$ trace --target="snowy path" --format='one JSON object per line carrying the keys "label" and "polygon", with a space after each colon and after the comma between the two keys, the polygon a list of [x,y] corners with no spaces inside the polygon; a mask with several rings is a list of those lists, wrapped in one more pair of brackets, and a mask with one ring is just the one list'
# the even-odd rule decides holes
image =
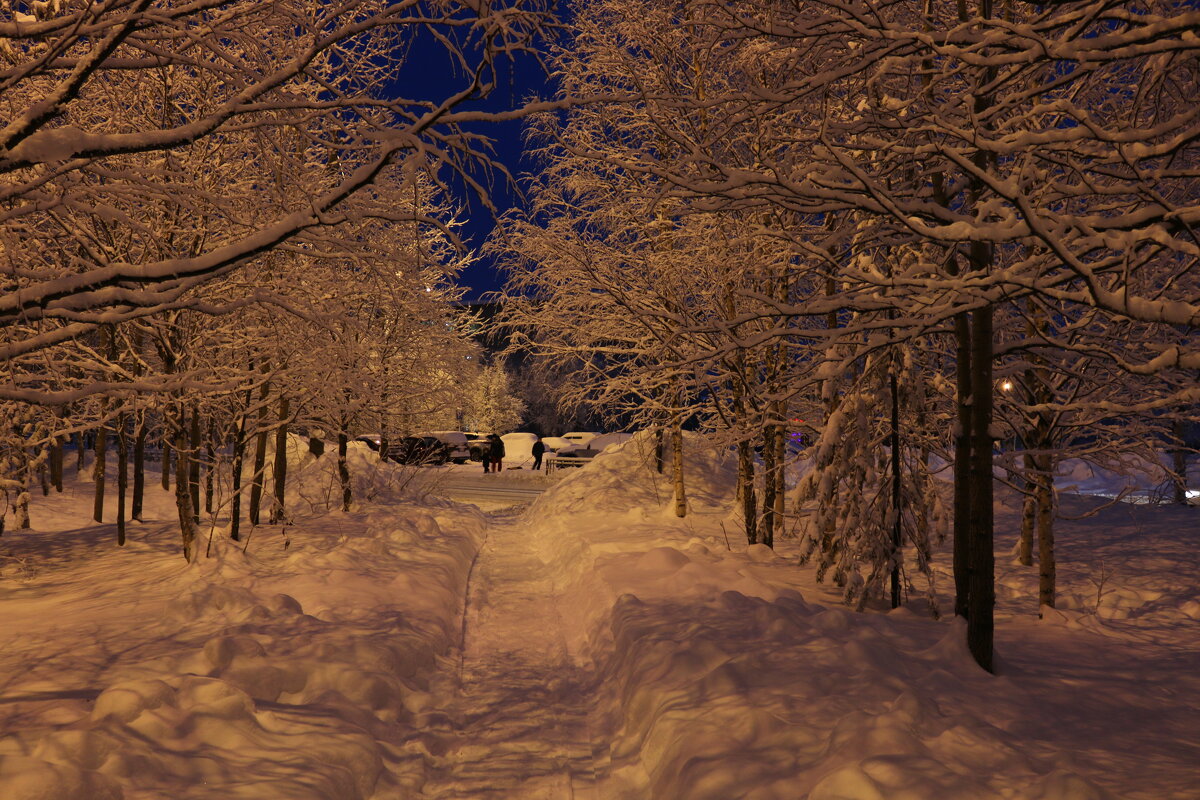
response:
{"label": "snowy path", "polygon": [[532,800],[589,800],[595,796],[592,750],[588,732],[588,712],[592,689],[587,671],[574,664],[568,653],[546,566],[533,553],[525,526],[511,515],[497,515],[473,570],[464,627],[464,645],[457,674],[443,676],[440,688],[449,700],[446,731],[425,740],[436,760],[424,789],[424,797]]}

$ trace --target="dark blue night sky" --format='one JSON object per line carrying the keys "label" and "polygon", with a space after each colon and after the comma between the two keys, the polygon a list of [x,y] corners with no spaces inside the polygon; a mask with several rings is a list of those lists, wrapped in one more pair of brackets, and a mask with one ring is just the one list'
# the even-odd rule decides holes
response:
{"label": "dark blue night sky", "polygon": [[[397,94],[440,99],[466,79],[454,66],[441,48],[429,40],[418,40],[408,61],[412,68],[396,78],[406,84]],[[553,92],[542,67],[532,55],[520,55],[514,60],[500,65],[499,85],[488,98],[472,103],[469,107],[496,111],[510,109],[533,96],[548,98]],[[521,121],[475,125],[471,131],[488,136],[492,141],[496,160],[505,165],[514,178],[533,170],[534,164],[523,158],[522,133],[525,123]],[[455,190],[458,202],[465,207],[463,214],[465,226],[459,230],[469,248],[478,250],[495,227],[493,215],[461,180],[453,180],[451,184]],[[491,258],[483,258],[460,275],[460,284],[470,288],[466,299],[477,302],[484,294],[499,289],[503,282]],[[500,214],[520,202],[511,187],[498,173],[491,182],[491,199]],[[476,180],[486,181],[488,176],[476,174]]]}

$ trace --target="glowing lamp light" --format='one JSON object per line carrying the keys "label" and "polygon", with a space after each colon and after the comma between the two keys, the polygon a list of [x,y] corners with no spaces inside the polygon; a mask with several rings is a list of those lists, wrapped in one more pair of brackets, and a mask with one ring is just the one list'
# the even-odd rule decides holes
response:
{"label": "glowing lamp light", "polygon": [[1004,380],[1000,386],[1001,390],[1006,392],[1013,390],[1013,385],[1012,381],[1008,380]]}

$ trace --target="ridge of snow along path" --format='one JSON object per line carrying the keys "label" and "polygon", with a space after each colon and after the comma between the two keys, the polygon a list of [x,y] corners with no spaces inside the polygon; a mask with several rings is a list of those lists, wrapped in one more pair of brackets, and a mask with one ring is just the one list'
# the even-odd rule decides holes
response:
{"label": "ridge of snow along path", "polygon": [[60,496],[34,497],[34,531],[8,531],[0,540],[0,800],[403,800],[419,798],[662,800],[1194,800],[1200,796],[1200,555],[1196,509],[1119,504],[1078,520],[1099,501],[1065,496],[1059,531],[1060,609],[1037,619],[1037,574],[1008,557],[1019,519],[1019,502],[997,498],[997,676],[973,665],[956,620],[932,620],[919,599],[896,611],[850,612],[795,559],[785,538],[776,551],[737,542],[730,464],[691,438],[686,452],[690,513],[682,521],[670,514],[669,483],[653,471],[647,442],[634,439],[549,487],[526,511],[492,514],[427,496],[412,471],[379,462],[361,447],[351,454],[358,510],[343,515],[332,461],[290,445],[292,526],[258,526],[246,553],[214,531],[212,554],[188,566],[179,557],[171,494],[152,489],[145,522],[131,526],[129,545],[118,550],[112,524],[90,524],[91,487],[81,480]]}

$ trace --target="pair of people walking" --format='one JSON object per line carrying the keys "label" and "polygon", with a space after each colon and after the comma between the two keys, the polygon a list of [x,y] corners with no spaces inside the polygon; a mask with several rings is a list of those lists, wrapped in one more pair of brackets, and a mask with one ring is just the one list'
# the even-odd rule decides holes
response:
{"label": "pair of people walking", "polygon": [[498,435],[491,433],[488,437],[488,443],[487,447],[483,449],[483,457],[482,461],[485,474],[492,472],[500,472],[502,468],[503,459],[505,455],[504,443]]}

